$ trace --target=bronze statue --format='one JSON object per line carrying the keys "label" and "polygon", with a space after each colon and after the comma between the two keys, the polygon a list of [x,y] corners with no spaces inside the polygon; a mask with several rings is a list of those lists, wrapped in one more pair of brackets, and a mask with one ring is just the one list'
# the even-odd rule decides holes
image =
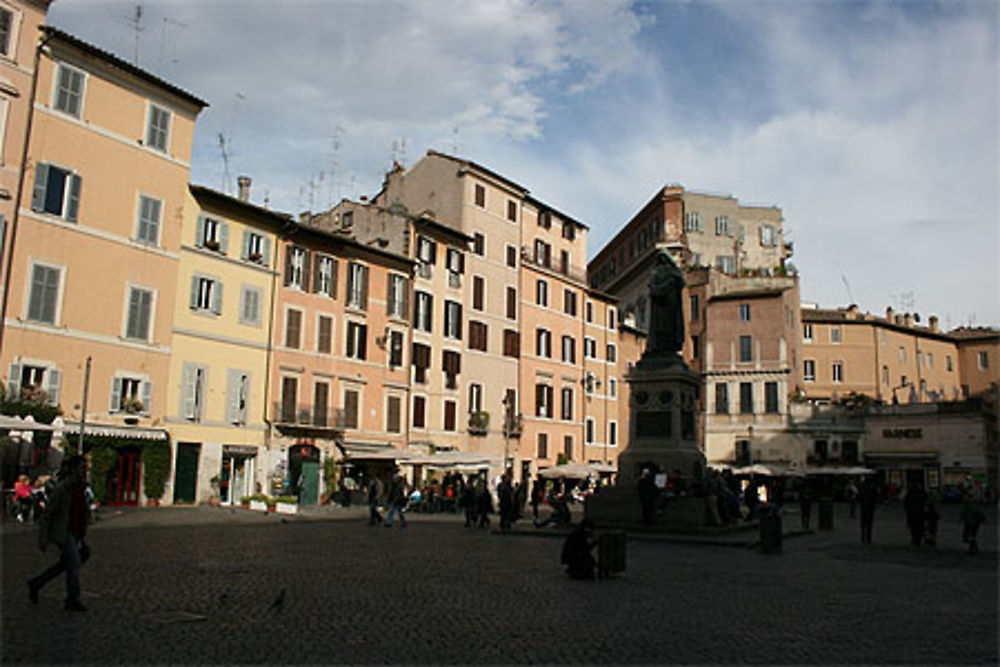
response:
{"label": "bronze statue", "polygon": [[657,265],[649,284],[650,308],[650,322],[646,350],[644,356],[674,356],[682,349],[684,341],[684,329],[682,299],[682,293],[685,282],[683,274],[666,250],[660,250],[657,256]]}

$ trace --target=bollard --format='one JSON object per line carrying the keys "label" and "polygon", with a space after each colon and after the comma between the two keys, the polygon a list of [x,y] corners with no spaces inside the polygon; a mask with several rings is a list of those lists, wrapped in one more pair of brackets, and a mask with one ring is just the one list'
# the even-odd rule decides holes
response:
{"label": "bollard", "polygon": [[819,501],[818,514],[818,528],[821,530],[833,530],[834,526],[834,506],[832,501],[828,499],[822,499]]}

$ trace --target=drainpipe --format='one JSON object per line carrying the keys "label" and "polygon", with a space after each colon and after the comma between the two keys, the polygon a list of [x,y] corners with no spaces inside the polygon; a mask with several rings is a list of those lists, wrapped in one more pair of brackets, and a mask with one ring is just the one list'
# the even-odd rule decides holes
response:
{"label": "drainpipe", "polygon": [[45,34],[40,41],[35,50],[24,141],[21,158],[18,184],[14,201],[13,212],[10,228],[10,239],[6,250],[7,260],[4,273],[4,282],[2,296],[0,300],[0,354],[3,349],[3,338],[5,331],[5,322],[9,299],[9,294],[20,208],[22,198],[34,117],[34,106],[37,87],[39,66],[41,54],[50,39],[50,35]]}
{"label": "drainpipe", "polygon": [[[268,416],[269,393],[271,366],[273,355],[273,344],[274,314],[277,286],[277,280],[278,272],[276,268],[268,267],[272,275],[269,310],[264,382],[262,420],[266,426],[265,435],[265,450],[270,453],[273,425]],[[281,231],[288,229],[287,225],[276,233],[272,257],[273,266],[276,267],[278,263],[279,243],[281,236]],[[262,483],[262,492],[267,492]]]}

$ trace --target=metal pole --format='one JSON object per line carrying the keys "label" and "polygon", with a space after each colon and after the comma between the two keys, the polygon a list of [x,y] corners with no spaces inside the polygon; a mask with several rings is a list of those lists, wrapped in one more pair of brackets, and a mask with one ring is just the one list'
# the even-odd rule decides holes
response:
{"label": "metal pole", "polygon": [[78,455],[84,455],[84,436],[86,420],[90,374],[92,359],[89,355],[86,360],[82,401],[81,408],[80,431],[78,441]]}
{"label": "metal pole", "polygon": [[504,453],[503,472],[506,473],[508,467],[509,451],[509,428],[510,428],[508,412],[508,401],[506,395],[502,401],[503,414]]}

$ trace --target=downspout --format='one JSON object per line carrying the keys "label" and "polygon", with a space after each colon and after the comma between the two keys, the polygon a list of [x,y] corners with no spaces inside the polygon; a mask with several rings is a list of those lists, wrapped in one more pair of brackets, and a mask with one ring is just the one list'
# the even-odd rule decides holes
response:
{"label": "downspout", "polygon": [[268,267],[271,271],[272,283],[270,293],[266,355],[263,400],[262,421],[266,425],[265,436],[265,448],[267,452],[271,452],[271,445],[273,426],[272,422],[268,417],[268,406],[270,399],[269,391],[270,383],[271,364],[273,356],[273,335],[275,315],[274,311],[276,298],[278,272],[276,268],[278,261],[280,239],[282,230],[277,231],[272,258],[275,267]]}
{"label": "downspout", "polygon": [[9,294],[17,231],[19,219],[19,211],[23,194],[25,177],[34,117],[34,107],[38,81],[38,75],[41,53],[51,38],[50,34],[44,34],[35,50],[24,141],[20,163],[20,171],[13,209],[13,213],[10,228],[10,239],[5,252],[7,260],[4,272],[4,282],[2,296],[0,303],[0,354],[2,354],[5,329],[5,322],[9,299]]}

